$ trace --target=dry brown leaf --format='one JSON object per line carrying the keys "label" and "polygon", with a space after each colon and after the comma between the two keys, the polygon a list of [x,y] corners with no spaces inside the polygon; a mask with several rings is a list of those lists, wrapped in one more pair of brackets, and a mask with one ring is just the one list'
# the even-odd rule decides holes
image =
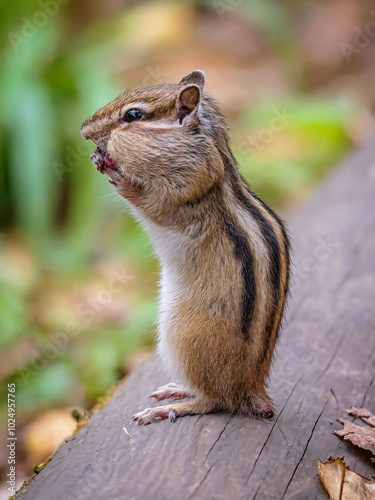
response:
{"label": "dry brown leaf", "polygon": [[364,408],[359,408],[353,407],[350,409],[346,409],[346,412],[350,415],[357,417],[359,417],[365,422],[375,427],[375,415],[374,415],[368,410]]}
{"label": "dry brown leaf", "polygon": [[363,449],[368,450],[375,456],[375,429],[369,427],[365,427],[359,426],[355,424],[344,419],[340,418],[339,421],[344,425],[344,429],[340,430],[335,430],[334,433],[339,436],[344,437],[345,440],[349,440],[351,442],[355,445]]}
{"label": "dry brown leaf", "polygon": [[335,458],[330,457],[327,462],[321,462],[318,458],[318,471],[323,484],[330,496],[330,500],[374,500],[375,496],[375,482],[366,482],[357,474],[348,467],[346,465],[342,458]]}

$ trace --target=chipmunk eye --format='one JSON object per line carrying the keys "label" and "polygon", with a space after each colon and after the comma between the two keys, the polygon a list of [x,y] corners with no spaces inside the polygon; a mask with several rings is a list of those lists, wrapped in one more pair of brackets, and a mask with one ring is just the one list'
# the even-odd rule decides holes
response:
{"label": "chipmunk eye", "polygon": [[131,109],[127,111],[124,116],[124,121],[128,122],[139,121],[143,117],[143,113],[138,109]]}

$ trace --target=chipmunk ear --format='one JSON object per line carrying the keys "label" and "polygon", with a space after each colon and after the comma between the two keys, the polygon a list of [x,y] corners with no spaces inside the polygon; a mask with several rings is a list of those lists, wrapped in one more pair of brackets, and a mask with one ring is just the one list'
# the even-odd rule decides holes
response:
{"label": "chipmunk ear", "polygon": [[178,97],[178,119],[180,124],[182,124],[184,120],[196,110],[200,100],[201,94],[203,91],[205,80],[204,72],[200,70],[195,70],[182,78],[182,80],[178,83],[181,88]]}
{"label": "chipmunk ear", "polygon": [[202,92],[204,87],[205,81],[205,75],[203,71],[201,70],[196,70],[183,77],[179,84],[179,85],[183,85],[194,84],[198,86],[201,92]]}
{"label": "chipmunk ear", "polygon": [[192,114],[196,109],[199,103],[201,94],[200,89],[197,85],[193,84],[194,85],[188,85],[181,89],[178,96],[178,100],[177,104],[178,108],[178,119],[180,124],[182,124],[186,117]]}

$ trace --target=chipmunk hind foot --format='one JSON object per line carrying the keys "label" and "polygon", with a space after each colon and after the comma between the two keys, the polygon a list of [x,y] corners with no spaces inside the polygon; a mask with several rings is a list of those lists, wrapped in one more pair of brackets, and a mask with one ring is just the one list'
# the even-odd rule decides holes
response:
{"label": "chipmunk hind foot", "polygon": [[148,425],[162,420],[169,419],[170,422],[174,423],[177,418],[189,415],[201,415],[221,411],[216,404],[202,399],[194,401],[155,407],[153,408],[148,408],[134,415],[131,420],[139,425]]}

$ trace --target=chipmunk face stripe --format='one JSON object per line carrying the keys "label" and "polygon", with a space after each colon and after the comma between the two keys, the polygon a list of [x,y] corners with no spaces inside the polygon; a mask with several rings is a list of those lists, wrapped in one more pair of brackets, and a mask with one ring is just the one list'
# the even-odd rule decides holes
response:
{"label": "chipmunk face stripe", "polygon": [[226,234],[234,246],[234,254],[241,267],[241,271],[243,282],[243,286],[241,304],[241,332],[245,340],[249,340],[251,322],[254,314],[254,308],[256,300],[256,288],[253,257],[246,236],[239,226],[231,222],[226,222],[225,227]]}

